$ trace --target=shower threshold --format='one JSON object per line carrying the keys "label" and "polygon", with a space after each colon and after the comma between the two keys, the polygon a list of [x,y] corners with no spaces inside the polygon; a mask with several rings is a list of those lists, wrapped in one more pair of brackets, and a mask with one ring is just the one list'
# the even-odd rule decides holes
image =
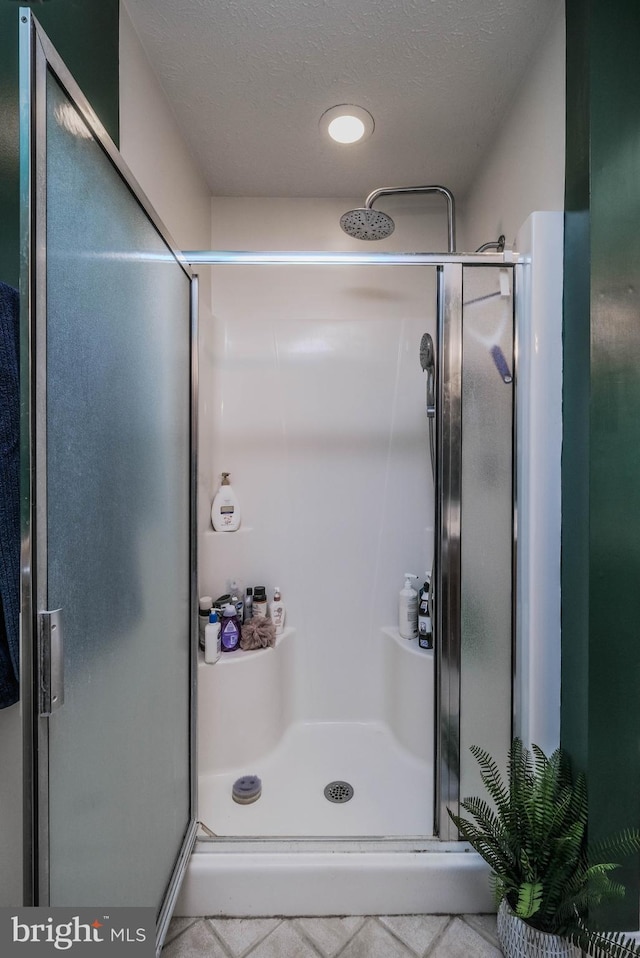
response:
{"label": "shower threshold", "polygon": [[239,839],[202,839],[198,841],[187,871],[175,912],[176,916],[260,917],[273,916],[303,916],[468,913],[485,913],[493,910],[487,865],[465,843],[416,838],[396,839],[261,839],[248,837]]}

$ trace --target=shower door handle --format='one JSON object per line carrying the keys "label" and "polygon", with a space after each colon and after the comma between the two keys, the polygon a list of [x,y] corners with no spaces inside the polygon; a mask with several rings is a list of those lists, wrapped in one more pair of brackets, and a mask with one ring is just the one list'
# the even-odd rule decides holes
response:
{"label": "shower door handle", "polygon": [[40,670],[40,715],[45,716],[50,715],[64,704],[64,648],[62,618],[62,609],[39,612]]}

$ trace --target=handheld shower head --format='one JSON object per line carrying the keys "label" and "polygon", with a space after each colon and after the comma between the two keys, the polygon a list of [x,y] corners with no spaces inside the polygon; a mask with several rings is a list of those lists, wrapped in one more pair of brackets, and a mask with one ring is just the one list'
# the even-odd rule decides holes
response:
{"label": "handheld shower head", "polygon": [[433,340],[429,333],[425,333],[422,337],[420,345],[420,361],[423,371],[428,371],[433,368],[435,358]]}
{"label": "handheld shower head", "polygon": [[432,337],[429,333],[425,333],[422,337],[420,345],[420,361],[422,369],[427,373],[426,398],[427,415],[431,420],[435,415],[435,351]]}
{"label": "handheld shower head", "polygon": [[340,219],[340,225],[344,232],[353,237],[362,240],[378,240],[383,239],[391,235],[395,228],[394,222],[390,216],[379,211],[364,207],[345,212]]}

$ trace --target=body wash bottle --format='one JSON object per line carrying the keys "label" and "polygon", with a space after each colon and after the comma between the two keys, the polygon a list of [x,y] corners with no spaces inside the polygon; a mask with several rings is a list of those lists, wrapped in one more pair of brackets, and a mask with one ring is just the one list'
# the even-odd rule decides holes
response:
{"label": "body wash bottle", "polygon": [[230,473],[223,472],[222,481],[219,489],[213,501],[211,515],[212,524],[215,531],[235,531],[239,528],[241,519],[239,505],[236,495],[229,482]]}
{"label": "body wash bottle", "polygon": [[231,652],[238,648],[241,631],[238,621],[235,607],[229,603],[224,609],[222,614],[221,637],[221,646],[222,652]]}

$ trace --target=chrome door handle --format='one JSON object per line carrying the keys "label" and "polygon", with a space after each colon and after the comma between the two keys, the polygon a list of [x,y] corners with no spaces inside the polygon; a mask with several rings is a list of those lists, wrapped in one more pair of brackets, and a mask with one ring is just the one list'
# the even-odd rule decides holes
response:
{"label": "chrome door handle", "polygon": [[39,612],[40,664],[40,715],[45,716],[50,715],[64,704],[64,648],[62,618],[62,609]]}

